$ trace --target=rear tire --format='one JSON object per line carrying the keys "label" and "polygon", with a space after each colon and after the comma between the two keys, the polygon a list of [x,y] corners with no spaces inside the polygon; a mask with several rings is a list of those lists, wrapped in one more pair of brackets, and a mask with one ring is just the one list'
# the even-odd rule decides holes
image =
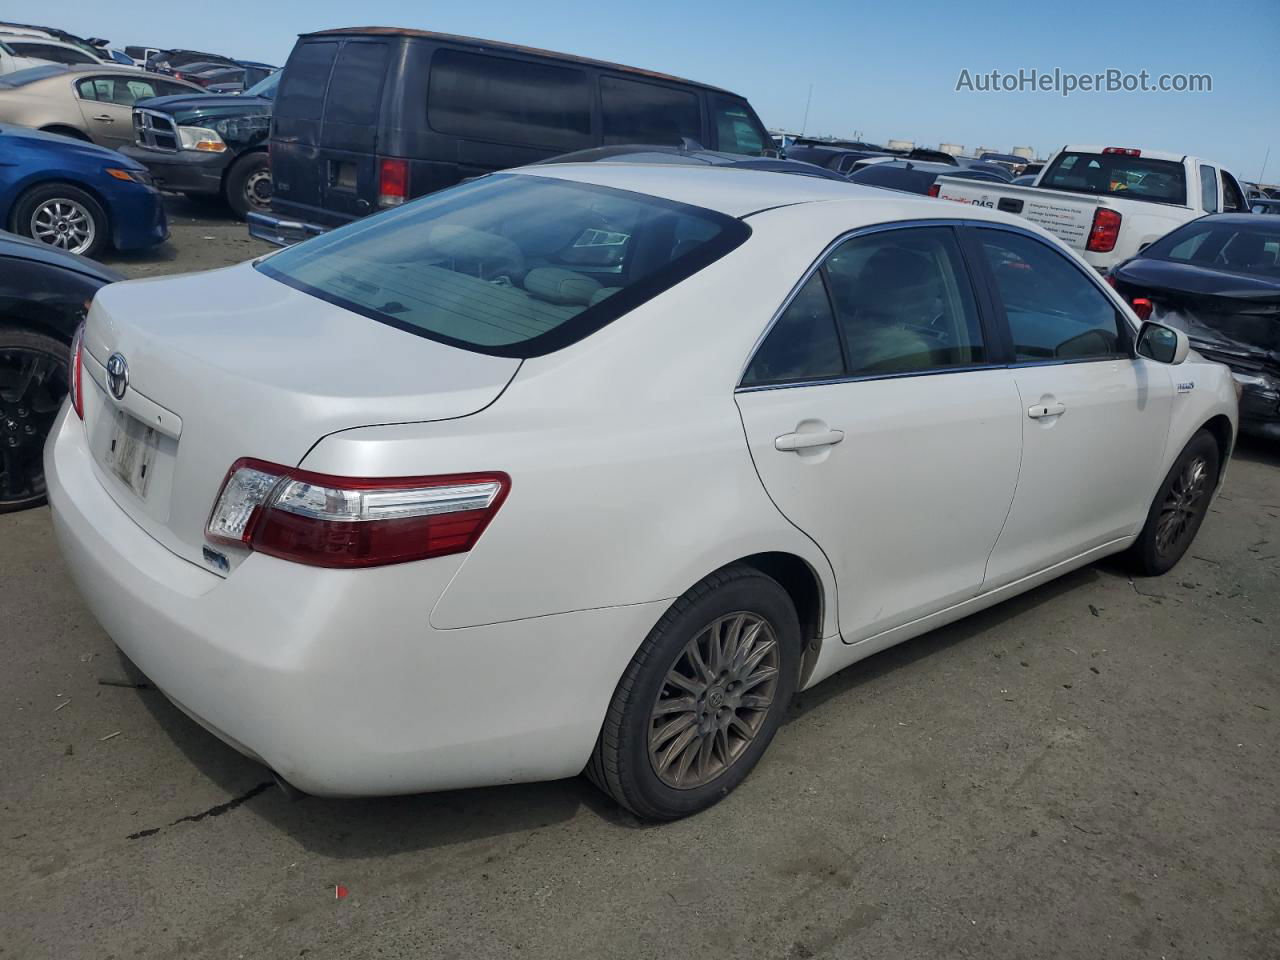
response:
{"label": "rear tire", "polygon": [[264,212],[270,209],[271,183],[269,161],[266,153],[254,152],[241,157],[234,162],[225,179],[225,194],[227,203],[237,218],[244,220],[249,212]]}
{"label": "rear tire", "polygon": [[643,819],[672,820],[701,811],[719,801],[745,779],[769,745],[795,692],[801,658],[800,626],[790,595],[773,579],[748,566],[731,566],[702,580],[671,606],[637,651],[617,687],[587,769],[588,777],[621,805]]}
{"label": "rear tire", "polygon": [[31,187],[15,203],[10,223],[13,232],[63,250],[92,258],[107,245],[110,235],[110,224],[105,211],[95,198],[80,188],[64,183],[44,183]]}
{"label": "rear tire", "polygon": [[1208,430],[1201,430],[1192,438],[1174,463],[1156,495],[1141,533],[1128,553],[1134,571],[1147,576],[1163,575],[1174,567],[1190,547],[1206,515],[1219,474],[1220,456],[1216,440]]}
{"label": "rear tire", "polygon": [[46,491],[42,457],[44,444],[67,392],[68,346],[64,343],[46,335],[4,325],[0,321],[0,514],[26,509],[44,503]]}

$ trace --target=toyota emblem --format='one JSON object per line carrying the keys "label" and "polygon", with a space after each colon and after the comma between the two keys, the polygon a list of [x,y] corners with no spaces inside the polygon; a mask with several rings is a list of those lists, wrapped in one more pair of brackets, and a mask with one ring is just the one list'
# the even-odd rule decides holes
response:
{"label": "toyota emblem", "polygon": [[113,397],[117,400],[123,399],[128,386],[129,379],[128,364],[124,357],[119,353],[113,353],[109,358],[106,364],[107,385]]}

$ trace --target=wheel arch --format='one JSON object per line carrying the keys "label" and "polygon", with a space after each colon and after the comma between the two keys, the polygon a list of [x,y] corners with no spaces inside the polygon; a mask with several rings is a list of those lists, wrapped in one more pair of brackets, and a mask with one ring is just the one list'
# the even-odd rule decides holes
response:
{"label": "wheel arch", "polygon": [[1200,430],[1207,430],[1214,438],[1219,451],[1218,483],[1225,472],[1234,444],[1234,431],[1230,420],[1225,414],[1217,414],[1201,425]]}
{"label": "wheel arch", "polygon": [[84,142],[93,143],[91,136],[85,131],[68,124],[62,123],[53,123],[39,128],[41,132],[65,136]]}
{"label": "wheel arch", "polygon": [[262,142],[239,152],[226,163],[221,172],[221,192],[225,195],[228,180],[233,170],[244,160],[249,159],[257,155],[269,156],[268,146],[266,142]]}
{"label": "wheel arch", "polygon": [[803,650],[800,676],[797,689],[802,689],[811,673],[821,651],[824,621],[826,614],[826,596],[821,578],[811,564],[796,554],[779,551],[772,551],[745,556],[726,566],[741,565],[753,568],[777,581],[789,595],[795,607],[800,625]]}

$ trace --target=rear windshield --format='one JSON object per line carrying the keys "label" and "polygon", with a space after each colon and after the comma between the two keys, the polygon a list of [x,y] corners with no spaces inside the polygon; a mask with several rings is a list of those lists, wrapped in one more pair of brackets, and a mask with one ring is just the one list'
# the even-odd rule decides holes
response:
{"label": "rear windshield", "polygon": [[1120,195],[1128,199],[1182,205],[1187,201],[1185,170],[1181,163],[1119,154],[1102,154],[1065,152],[1058,155],[1043,176],[1038,187],[1099,195]]}
{"label": "rear windshield", "polygon": [[937,177],[936,173],[910,168],[898,167],[891,164],[874,164],[861,168],[848,176],[852,182],[897,190],[924,194]]}
{"label": "rear windshield", "polygon": [[1267,220],[1246,224],[1221,222],[1209,218],[1193,222],[1169,234],[1147,247],[1143,256],[1280,280],[1280,222]]}
{"label": "rear windshield", "polygon": [[401,208],[353,223],[258,262],[257,270],[306,293],[414,334],[482,353],[518,357],[540,356],[582,339],[628,311],[707,266],[743,242],[750,232],[744,223],[718,213],[641,194],[535,176],[501,174],[442,191]]}

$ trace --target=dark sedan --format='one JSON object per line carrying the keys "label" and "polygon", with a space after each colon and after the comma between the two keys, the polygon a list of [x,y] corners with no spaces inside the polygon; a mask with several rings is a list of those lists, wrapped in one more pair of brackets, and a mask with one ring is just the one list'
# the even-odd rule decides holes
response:
{"label": "dark sedan", "polygon": [[1131,303],[1145,298],[1150,304],[1137,305],[1161,323],[1184,330],[1199,354],[1228,365],[1241,389],[1241,430],[1280,441],[1280,220],[1248,214],[1220,214],[1200,218],[1177,229],[1112,270],[1109,280]]}
{"label": "dark sedan", "polygon": [[1008,183],[1007,178],[985,170],[953,166],[949,164],[906,160],[892,160],[871,164],[855,171],[848,178],[851,182],[908,192],[936,196],[935,181],[941,176],[954,177],[1000,183]]}
{"label": "dark sedan", "polygon": [[45,438],[68,391],[68,349],[75,330],[85,315],[85,306],[102,286],[121,278],[116,273],[90,260],[0,230],[0,514],[40,504],[45,496],[42,454]]}

